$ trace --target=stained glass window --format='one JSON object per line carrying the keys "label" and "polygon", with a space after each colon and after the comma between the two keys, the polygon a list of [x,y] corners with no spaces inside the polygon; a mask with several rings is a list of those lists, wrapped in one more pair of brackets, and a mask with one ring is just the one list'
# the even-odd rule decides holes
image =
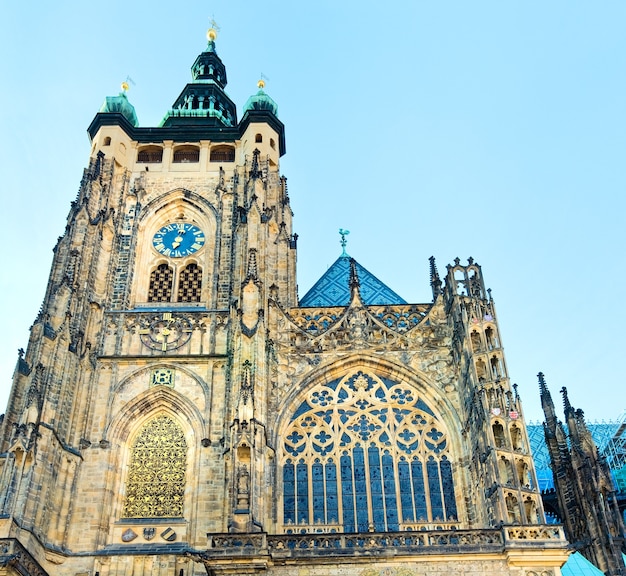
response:
{"label": "stained glass window", "polygon": [[360,371],[343,378],[317,385],[310,389],[305,400],[297,408],[282,437],[283,524],[286,532],[306,532],[323,531],[350,532],[414,530],[431,523],[456,523],[457,516],[452,463],[447,432],[442,422],[411,386]]}

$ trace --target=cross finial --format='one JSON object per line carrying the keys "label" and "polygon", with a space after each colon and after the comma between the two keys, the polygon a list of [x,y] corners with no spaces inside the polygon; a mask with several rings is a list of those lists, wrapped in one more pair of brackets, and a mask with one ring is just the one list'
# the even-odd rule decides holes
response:
{"label": "cross finial", "polygon": [[210,21],[210,27],[208,31],[207,32],[207,40],[211,43],[215,41],[217,37],[217,34],[220,29],[213,17],[212,17]]}
{"label": "cross finial", "polygon": [[128,74],[126,78],[121,84],[121,88],[124,93],[125,93],[129,90],[130,86],[131,85],[135,86],[135,83],[132,78],[131,78]]}
{"label": "cross finial", "polygon": [[257,87],[262,90],[265,86],[266,82],[265,81],[270,79],[265,74],[261,72],[260,74],[260,78],[257,83]]}
{"label": "cross finial", "polygon": [[346,249],[347,241],[346,236],[350,234],[349,230],[339,229],[339,234],[341,235],[341,239],[340,243],[342,247],[342,252],[341,256],[348,256]]}

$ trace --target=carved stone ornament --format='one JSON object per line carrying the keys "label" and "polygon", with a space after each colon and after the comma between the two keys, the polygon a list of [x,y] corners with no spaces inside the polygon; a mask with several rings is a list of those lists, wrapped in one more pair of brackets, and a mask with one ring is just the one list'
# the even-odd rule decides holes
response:
{"label": "carved stone ornament", "polygon": [[123,532],[121,538],[123,542],[130,542],[137,538],[138,535],[131,529],[129,528]]}
{"label": "carved stone ornament", "polygon": [[170,527],[168,527],[160,534],[161,538],[162,538],[166,541],[171,542],[176,540],[177,535],[175,531]]}
{"label": "carved stone ornament", "polygon": [[139,330],[142,343],[148,348],[164,352],[179,348],[188,342],[191,337],[192,329],[191,323],[187,318],[167,312],[165,312],[161,315],[157,315],[149,319],[144,327]]}

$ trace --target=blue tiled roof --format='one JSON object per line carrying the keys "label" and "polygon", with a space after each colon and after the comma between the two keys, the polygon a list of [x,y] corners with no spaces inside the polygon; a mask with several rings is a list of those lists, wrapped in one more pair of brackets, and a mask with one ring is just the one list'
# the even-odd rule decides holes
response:
{"label": "blue tiled roof", "polygon": [[[342,254],[306,294],[300,300],[300,307],[321,307],[344,306],[348,304],[350,300],[349,280],[350,276],[350,257]],[[360,284],[360,293],[363,303],[369,305],[383,305],[406,304],[405,300],[384,284],[357,262],[356,267]]]}
{"label": "blue tiled roof", "polygon": [[571,555],[561,569],[562,576],[595,576],[597,575],[604,576],[604,573],[587,560],[580,552],[576,552]]}

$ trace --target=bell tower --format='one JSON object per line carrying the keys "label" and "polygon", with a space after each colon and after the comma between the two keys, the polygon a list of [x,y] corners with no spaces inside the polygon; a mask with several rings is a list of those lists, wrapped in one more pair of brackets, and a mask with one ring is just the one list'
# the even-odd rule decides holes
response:
{"label": "bell tower", "polygon": [[[187,574],[191,560],[175,554],[185,547],[204,547],[207,532],[262,531],[267,499],[262,492],[265,462],[269,461],[265,425],[269,416],[261,394],[254,393],[266,380],[268,345],[266,322],[269,296],[289,306],[297,305],[295,270],[296,245],[286,181],[279,173],[279,159],[285,152],[285,133],[276,105],[260,82],[238,121],[236,106],[226,93],[226,69],[216,50],[217,31],[210,29],[206,48],[192,64],[192,77],[157,128],[141,128],[124,84],[119,95],[107,98],[87,130],[93,146],[77,198],[71,205],[66,228],[55,248],[49,284],[41,310],[32,327],[28,349],[19,357],[14,386],[2,427],[1,526],[11,552],[19,554],[25,545],[40,573],[118,573],[124,563],[119,556],[133,549],[132,565],[156,574]],[[167,550],[157,561],[149,551],[155,547]]]}

